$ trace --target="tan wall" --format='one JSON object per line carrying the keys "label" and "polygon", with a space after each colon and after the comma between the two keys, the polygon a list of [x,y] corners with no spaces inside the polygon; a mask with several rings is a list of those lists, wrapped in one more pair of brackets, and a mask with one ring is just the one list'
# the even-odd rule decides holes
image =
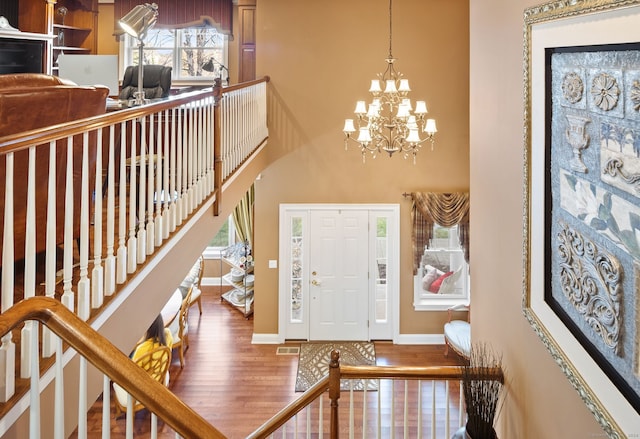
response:
{"label": "tan wall", "polygon": [[257,0],[257,76],[270,75],[270,136],[268,149],[274,163],[262,173],[263,178],[256,183],[255,235],[256,285],[254,333],[277,333],[278,284],[277,270],[267,268],[267,260],[278,259],[278,211],[280,203],[398,203],[401,207],[401,285],[400,312],[402,333],[441,333],[445,313],[414,312],[410,238],[410,202],[401,196],[402,192],[467,190],[469,186],[468,116],[468,2],[408,0],[394,3],[393,54],[397,59],[396,68],[410,80],[412,99],[425,99],[431,115],[437,119],[439,131],[434,152],[427,144],[419,154],[417,166],[399,156],[368,159],[365,165],[356,149],[344,152],[342,128],[345,118],[352,118],[356,100],[369,98],[370,80],[385,69],[389,46],[388,21],[388,2],[381,0],[330,0],[319,2],[299,2],[283,0]]}
{"label": "tan wall", "polygon": [[470,0],[471,50],[470,69],[471,189],[471,260],[481,262],[471,264],[472,292],[472,340],[487,341],[503,355],[508,387],[508,395],[499,420],[499,437],[506,438],[579,438],[605,437],[600,427],[524,318],[522,311],[522,273],[523,95],[522,42],[524,9],[540,3],[536,0]]}
{"label": "tan wall", "polygon": [[98,41],[97,50],[98,54],[106,55],[119,54],[119,46],[118,42],[113,34],[114,30],[114,4],[99,4],[98,11],[99,9],[98,20]]}

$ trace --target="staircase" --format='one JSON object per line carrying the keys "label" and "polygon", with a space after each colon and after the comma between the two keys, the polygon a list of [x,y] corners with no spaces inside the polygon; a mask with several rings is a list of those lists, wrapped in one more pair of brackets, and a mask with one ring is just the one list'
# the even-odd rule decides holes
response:
{"label": "staircase", "polygon": [[[77,429],[78,437],[86,437],[86,413],[98,397],[103,393],[103,437],[109,437],[109,398],[111,382],[116,382],[184,438],[216,438],[225,436],[125,356],[158,312],[257,176],[266,167],[267,121],[267,77],[223,89],[218,82],[210,89],[59,126],[0,139],[0,149],[7,167],[5,186],[7,195],[15,185],[28,185],[27,224],[5,224],[2,260],[2,311],[0,325],[0,437],[64,438]],[[449,437],[464,421],[464,410],[459,390],[460,368],[339,367],[339,355],[335,351],[329,375],[253,433],[251,438],[357,435],[364,437],[392,437],[397,433],[415,437]],[[29,154],[30,165],[42,155],[42,149],[65,149],[71,164],[77,141],[83,146],[81,175],[73,175],[72,165],[66,171],[67,182],[79,180],[82,194],[80,206],[55,206],[56,177],[48,174],[48,206],[35,206],[34,182],[37,175],[14,175],[11,168],[14,154]],[[27,236],[47,235],[47,250],[36,255],[33,245],[26,244],[24,260],[15,261],[12,254],[12,227],[26,227]],[[376,379],[386,392],[340,392],[340,380],[354,378]],[[62,224],[55,224],[56,208],[71,212]],[[446,407],[435,407],[435,392],[445,392]],[[36,209],[47,209],[46,222],[40,225],[36,220]],[[369,431],[365,419],[377,417],[377,431]],[[73,231],[73,215],[80,216],[80,234]],[[5,218],[10,217],[11,198],[5,195]],[[84,158],[92,154],[97,158],[93,170]],[[54,238],[62,227],[64,240],[61,246]],[[502,380],[501,371],[496,371],[495,379]],[[73,193],[66,193],[66,200],[73,200]]]}

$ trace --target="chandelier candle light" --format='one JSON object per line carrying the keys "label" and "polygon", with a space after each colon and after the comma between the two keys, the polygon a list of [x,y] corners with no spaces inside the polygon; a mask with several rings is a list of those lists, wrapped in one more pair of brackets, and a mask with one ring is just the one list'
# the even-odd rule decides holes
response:
{"label": "chandelier candle light", "polygon": [[[348,149],[349,141],[354,141],[359,144],[364,163],[367,151],[375,158],[377,153],[384,151],[388,153],[390,157],[397,152],[403,152],[405,159],[411,154],[415,165],[417,152],[425,141],[430,140],[433,150],[434,136],[437,131],[435,119],[426,119],[427,109],[425,101],[415,101],[415,110],[408,95],[410,91],[408,79],[404,79],[402,74],[394,69],[394,60],[392,53],[392,0],[389,0],[389,55],[386,59],[387,67],[383,74],[377,73],[378,79],[372,79],[369,91],[373,97],[372,101],[367,107],[365,101],[357,101],[355,110],[357,129],[353,119],[346,119],[343,131],[345,135],[345,149]],[[420,138],[420,132],[424,133],[424,137]],[[353,135],[358,132],[357,138]]]}

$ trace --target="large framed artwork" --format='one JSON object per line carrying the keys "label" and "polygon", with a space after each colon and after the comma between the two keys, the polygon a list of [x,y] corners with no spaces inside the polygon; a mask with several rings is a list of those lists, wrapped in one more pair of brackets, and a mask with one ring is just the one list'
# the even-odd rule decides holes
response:
{"label": "large framed artwork", "polygon": [[640,438],[640,0],[560,0],[527,9],[524,14],[524,119],[525,123],[524,250],[523,310],[525,315],[555,360],[610,438]]}

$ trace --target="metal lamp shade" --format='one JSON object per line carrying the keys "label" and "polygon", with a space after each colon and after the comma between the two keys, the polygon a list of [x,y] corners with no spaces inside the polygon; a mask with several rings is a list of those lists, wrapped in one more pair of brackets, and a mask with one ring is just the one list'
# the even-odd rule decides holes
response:
{"label": "metal lamp shade", "polygon": [[126,33],[136,38],[141,38],[150,28],[154,26],[157,20],[158,10],[158,6],[154,3],[150,4],[146,3],[143,5],[136,5],[133,9],[120,19],[119,24]]}

